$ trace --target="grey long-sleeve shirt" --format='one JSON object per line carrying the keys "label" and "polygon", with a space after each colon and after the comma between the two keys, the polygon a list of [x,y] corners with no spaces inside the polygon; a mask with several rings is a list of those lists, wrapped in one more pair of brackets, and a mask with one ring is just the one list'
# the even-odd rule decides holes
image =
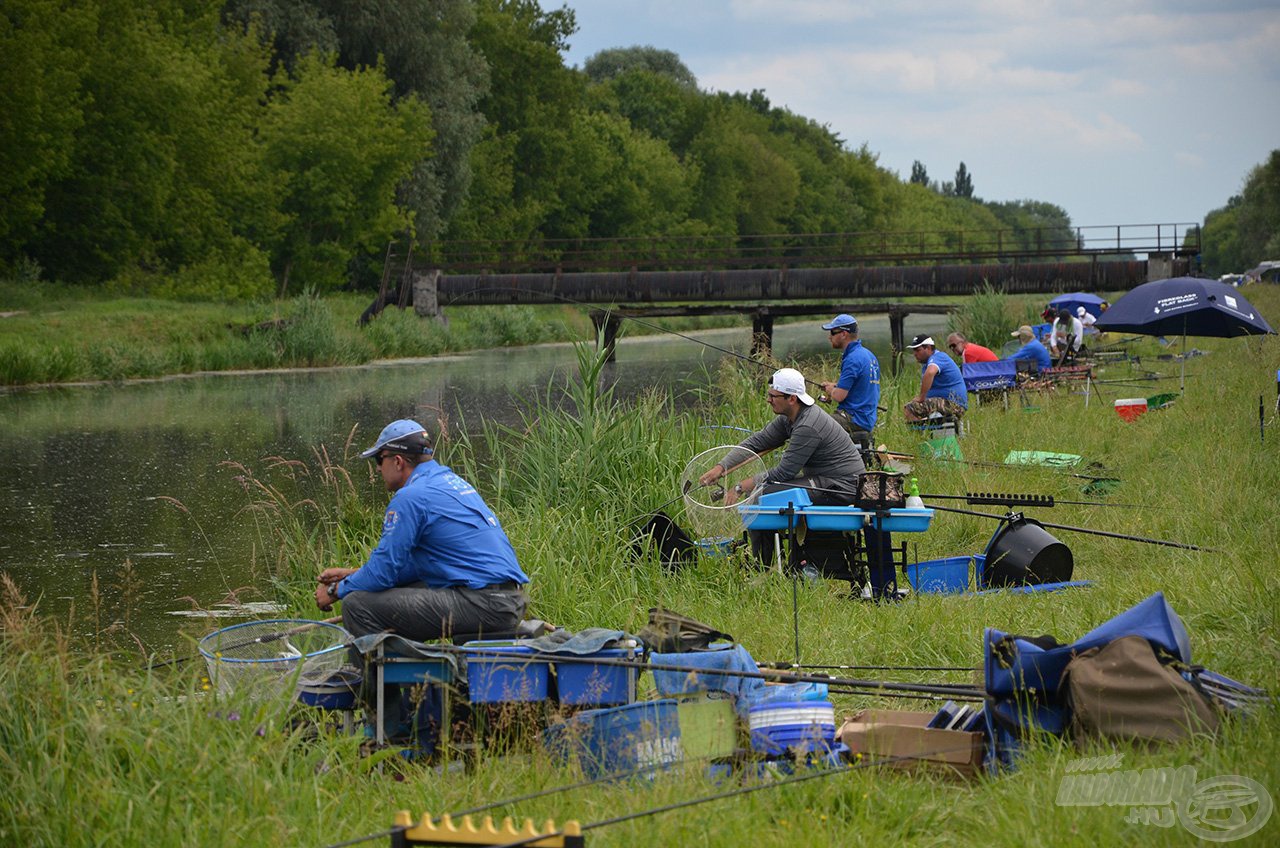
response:
{"label": "grey long-sleeve shirt", "polygon": [[851,492],[856,491],[858,478],[866,471],[861,455],[848,434],[833,417],[815,405],[802,406],[794,422],[780,414],[762,429],[728,452],[720,463],[727,470],[749,459],[748,451],[761,453],[787,445],[780,462],[767,470],[762,480],[756,480],[757,484],[784,482],[804,476],[824,477]]}

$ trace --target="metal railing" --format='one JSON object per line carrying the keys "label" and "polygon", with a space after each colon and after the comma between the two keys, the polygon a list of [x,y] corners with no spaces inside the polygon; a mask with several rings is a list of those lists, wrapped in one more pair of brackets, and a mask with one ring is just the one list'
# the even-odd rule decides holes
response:
{"label": "metal railing", "polygon": [[1027,260],[1071,261],[1103,257],[1124,258],[1138,254],[1165,253],[1182,258],[1200,253],[1200,225],[1191,223],[1075,227],[1006,228],[991,230],[884,231],[804,234],[774,234],[743,236],[670,236],[512,241],[438,241],[418,250],[415,266],[440,269],[448,273],[504,273],[753,268],[758,267],[842,267],[873,264],[921,264]]}

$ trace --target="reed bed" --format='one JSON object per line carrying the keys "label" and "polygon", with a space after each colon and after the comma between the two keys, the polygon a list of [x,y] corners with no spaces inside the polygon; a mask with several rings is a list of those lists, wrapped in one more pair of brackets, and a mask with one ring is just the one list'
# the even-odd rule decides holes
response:
{"label": "reed bed", "polygon": [[[1272,381],[1280,365],[1280,342],[1269,339],[1189,340],[1208,355],[1187,360],[1186,394],[1171,406],[1126,424],[1111,409],[1115,397],[1168,392],[1169,380],[1145,390],[1104,385],[1102,401],[1061,392],[1032,398],[1037,409],[973,407],[961,445],[966,459],[1000,461],[1013,449],[1075,453],[1122,483],[1106,497],[1085,495],[1086,481],[1052,469],[984,467],[920,458],[913,467],[923,493],[1026,492],[1111,504],[1028,510],[1041,520],[1219,548],[1221,553],[1195,552],[1052,530],[1073,549],[1077,578],[1096,581],[1090,589],[1043,595],[919,596],[883,606],[849,600],[847,583],[799,584],[802,661],[813,664],[977,666],[983,627],[1072,639],[1156,591],[1163,591],[1190,629],[1196,661],[1242,681],[1280,691],[1278,634],[1280,525],[1273,500],[1280,487],[1280,439]],[[0,608],[0,773],[9,796],[0,808],[0,842],[11,844],[279,844],[320,846],[386,830],[396,809],[442,813],[568,783],[577,777],[530,744],[481,760],[472,772],[360,755],[358,741],[306,720],[284,702],[255,705],[210,696],[198,660],[151,671],[126,639],[86,651],[9,587]],[[633,523],[676,495],[683,465],[700,450],[737,440],[720,425],[755,429],[767,420],[762,369],[729,364],[709,375],[709,390],[696,413],[677,413],[662,391],[624,405],[601,384],[599,358],[586,346],[579,348],[579,378],[536,399],[517,428],[482,427],[477,436],[455,435],[441,447],[441,459],[474,481],[498,513],[533,581],[531,615],[574,629],[598,625],[638,630],[650,606],[662,604],[735,635],[759,661],[793,659],[792,584],[735,557],[701,560],[681,573],[666,573],[652,557],[632,558]],[[1011,775],[969,782],[877,770],[856,771],[603,829],[589,835],[592,845],[662,845],[691,841],[717,845],[980,844],[1189,844],[1186,830],[1127,824],[1123,807],[1069,808],[1055,805],[1058,784],[1078,757],[1108,752],[1045,739]],[[357,562],[376,538],[384,505],[368,466],[337,445],[238,475],[279,596],[299,615],[315,616],[310,590],[319,567]],[[1273,710],[1228,724],[1217,737],[1153,750],[1123,749],[1125,769],[1194,765],[1200,777],[1243,775],[1280,794],[1280,716]],[[650,780],[604,785],[498,809],[497,814],[592,821],[720,791],[695,768]],[[929,533],[906,538],[914,559],[981,553],[996,525],[988,519],[939,513]],[[918,371],[908,360],[899,378],[885,377],[883,443],[915,454],[921,440],[900,421],[900,408],[915,389]],[[837,714],[869,706],[922,708],[915,702],[838,694]],[[1280,290],[1255,285],[1244,293],[1269,317],[1280,317]],[[1134,345],[1147,366],[1177,375],[1177,364],[1155,359],[1165,348],[1147,340]],[[835,373],[833,356],[799,365],[812,380]],[[1278,823],[1273,821],[1243,844],[1272,844]],[[1257,407],[1261,394],[1270,426],[1260,439]]]}

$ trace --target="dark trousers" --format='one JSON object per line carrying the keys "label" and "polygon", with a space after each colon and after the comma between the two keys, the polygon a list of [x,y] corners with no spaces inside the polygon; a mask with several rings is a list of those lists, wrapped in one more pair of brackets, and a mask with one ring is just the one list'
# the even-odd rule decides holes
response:
{"label": "dark trousers", "polygon": [[352,592],[342,599],[343,626],[354,636],[389,631],[414,641],[428,641],[457,633],[504,632],[514,630],[523,618],[529,599],[519,587],[478,589],[460,588],[431,588],[419,583],[377,592]]}

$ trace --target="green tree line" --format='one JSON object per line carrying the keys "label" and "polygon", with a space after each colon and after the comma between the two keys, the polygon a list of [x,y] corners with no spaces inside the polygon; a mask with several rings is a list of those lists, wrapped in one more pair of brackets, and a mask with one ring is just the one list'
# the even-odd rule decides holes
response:
{"label": "green tree line", "polygon": [[961,162],[954,184],[903,179],[881,165],[866,144],[851,146],[824,125],[771,104],[764,92],[707,93],[675,53],[644,45],[605,50],[575,68],[564,58],[577,24],[571,8],[543,9],[536,0],[159,0],[145,5],[121,0],[8,0],[0,12],[0,264],[0,273],[177,297],[236,299],[376,285],[386,244],[405,237],[427,246],[446,240],[471,240],[536,251],[549,240],[778,235],[867,231],[931,231],[935,248],[955,247],[967,232],[1014,228],[1030,243],[1038,227],[1069,241],[1072,224],[1062,208],[1040,201],[986,202],[974,195],[974,177]]}
{"label": "green tree line", "polygon": [[1265,260],[1280,260],[1280,149],[1272,151],[1266,161],[1252,169],[1245,179],[1242,192],[1230,198],[1225,206],[1207,213],[1202,230],[1202,259],[1206,272],[1217,275],[1247,271]]}

